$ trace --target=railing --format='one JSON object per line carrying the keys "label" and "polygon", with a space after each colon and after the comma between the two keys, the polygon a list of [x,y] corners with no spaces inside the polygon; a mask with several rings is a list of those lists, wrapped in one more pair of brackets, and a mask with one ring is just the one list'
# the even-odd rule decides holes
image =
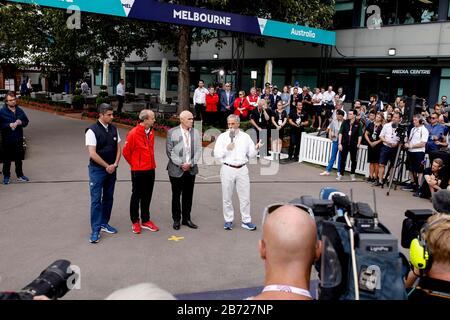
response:
{"label": "railing", "polygon": [[[311,134],[302,133],[299,162],[306,162],[320,165],[327,166],[330,158],[332,147],[332,141],[326,138],[317,136],[315,133]],[[369,164],[367,161],[367,154],[368,150],[366,145],[361,145],[357,155],[357,162],[356,173],[365,175],[367,178],[369,174]],[[409,173],[405,165],[403,167],[403,171],[400,180],[405,181],[409,179]],[[351,168],[350,163],[350,157],[348,157],[345,168],[345,171],[350,172]],[[337,159],[332,167],[337,170]],[[426,164],[428,167],[429,163],[428,156],[426,156]],[[395,178],[398,178],[398,173],[396,171]]]}

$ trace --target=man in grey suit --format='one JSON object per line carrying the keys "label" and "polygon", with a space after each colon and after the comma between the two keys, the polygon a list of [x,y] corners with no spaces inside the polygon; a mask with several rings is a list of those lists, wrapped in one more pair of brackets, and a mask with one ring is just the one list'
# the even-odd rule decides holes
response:
{"label": "man in grey suit", "polygon": [[193,126],[194,118],[192,113],[188,111],[184,111],[180,113],[180,125],[169,130],[166,143],[166,150],[169,160],[167,167],[172,189],[172,209],[173,227],[176,231],[180,229],[180,223],[194,229],[199,228],[191,220],[191,211],[195,177],[198,172],[198,163],[201,156],[202,148],[200,133]]}

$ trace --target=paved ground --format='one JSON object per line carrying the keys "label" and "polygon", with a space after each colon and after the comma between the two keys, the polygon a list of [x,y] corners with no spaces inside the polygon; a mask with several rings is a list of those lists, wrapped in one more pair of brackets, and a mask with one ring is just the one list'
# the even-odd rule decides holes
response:
{"label": "paved ground", "polygon": [[[0,290],[16,290],[26,285],[54,260],[67,259],[81,268],[81,289],[72,291],[66,295],[66,299],[102,299],[116,289],[145,281],[153,282],[175,294],[257,287],[262,284],[264,276],[263,264],[258,255],[258,242],[263,208],[270,203],[288,201],[301,195],[317,195],[322,187],[334,186],[347,193],[353,189],[355,199],[372,204],[372,187],[364,182],[337,182],[333,176],[323,178],[317,175],[324,169],[304,164],[294,163],[271,168],[267,163],[251,165],[251,197],[253,221],[258,225],[258,231],[250,232],[238,227],[230,231],[223,231],[221,188],[218,178],[219,166],[202,165],[195,189],[192,219],[200,228],[194,231],[185,227],[178,231],[172,229],[170,207],[171,192],[166,171],[165,139],[156,138],[157,178],[151,208],[152,220],[162,229],[156,233],[146,232],[135,236],[131,231],[128,211],[131,186],[128,165],[122,160],[119,169],[111,224],[120,230],[117,235],[104,235],[99,243],[94,245],[88,242],[89,232],[88,154],[84,144],[84,130],[90,123],[43,112],[25,109],[31,122],[25,132],[29,142],[29,153],[24,165],[25,174],[33,181],[25,184],[13,183],[7,186],[0,185]],[[388,198],[385,194],[386,190],[376,189],[380,220],[399,238],[405,208],[430,208],[431,203],[413,197],[407,192],[393,191]],[[167,240],[173,235],[185,238],[177,242]],[[126,135],[126,129],[119,129],[123,140]],[[240,221],[237,214],[235,222]]]}

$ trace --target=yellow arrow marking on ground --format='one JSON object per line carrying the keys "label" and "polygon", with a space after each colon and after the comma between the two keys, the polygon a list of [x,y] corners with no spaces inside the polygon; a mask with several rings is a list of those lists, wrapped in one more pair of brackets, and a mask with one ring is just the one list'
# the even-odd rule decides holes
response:
{"label": "yellow arrow marking on ground", "polygon": [[172,237],[168,238],[169,241],[173,241],[177,242],[184,239],[184,237],[170,236]]}

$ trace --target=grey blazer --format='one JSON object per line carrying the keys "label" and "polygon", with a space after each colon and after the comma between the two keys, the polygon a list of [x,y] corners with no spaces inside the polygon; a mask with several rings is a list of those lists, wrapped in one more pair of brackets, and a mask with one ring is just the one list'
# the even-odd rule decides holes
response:
{"label": "grey blazer", "polygon": [[[186,162],[186,157],[184,153],[184,146],[182,133],[180,125],[169,130],[167,135],[166,146],[166,152],[169,159],[167,167],[168,172],[169,176],[174,177],[181,177],[184,173],[182,169],[181,170],[181,165]],[[190,163],[192,164],[191,168],[189,172],[192,175],[196,175],[198,172],[198,163],[201,157],[202,151],[202,147],[201,138],[199,133],[197,129],[192,128],[190,136],[191,138],[191,158]]]}

